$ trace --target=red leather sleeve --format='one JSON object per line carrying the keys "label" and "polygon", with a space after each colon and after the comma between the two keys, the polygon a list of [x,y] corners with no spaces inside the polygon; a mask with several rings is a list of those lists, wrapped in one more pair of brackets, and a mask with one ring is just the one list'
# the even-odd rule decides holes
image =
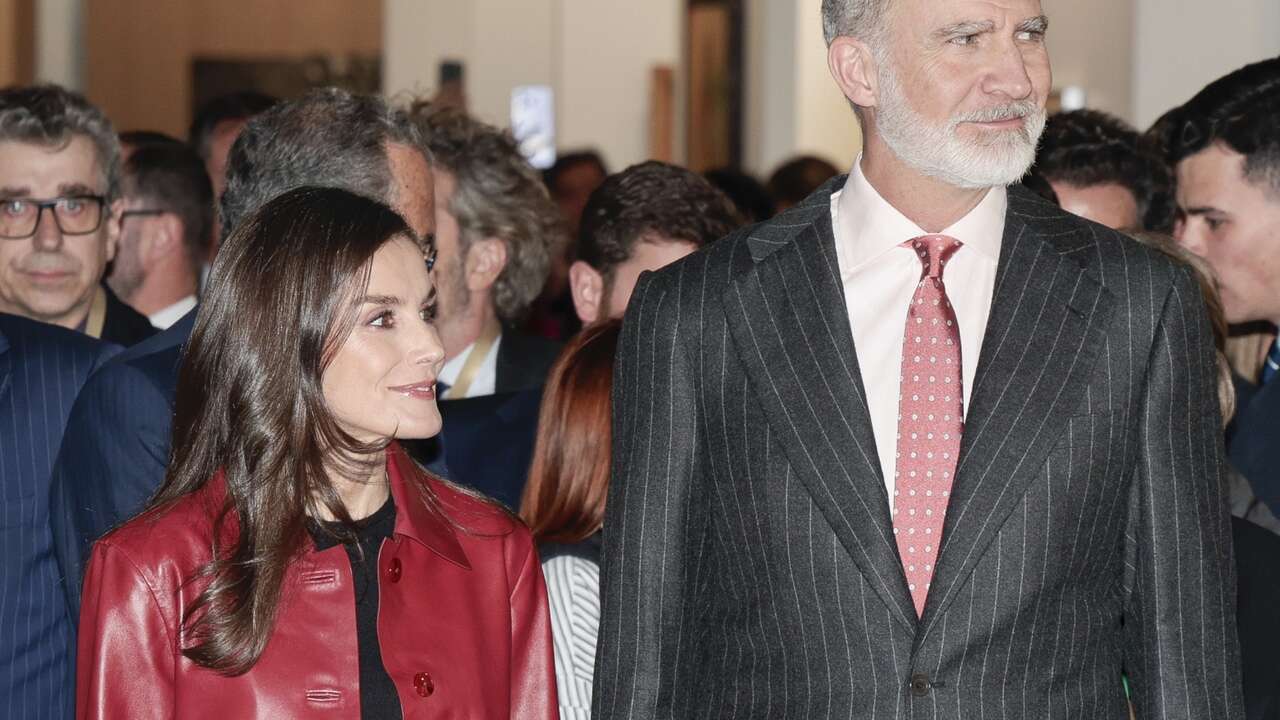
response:
{"label": "red leather sleeve", "polygon": [[160,601],[138,568],[122,550],[100,541],[94,547],[87,569],[83,588],[77,655],[76,714],[78,720],[162,718],[174,718],[174,687],[177,647],[172,626],[166,620]]}
{"label": "red leather sleeve", "polygon": [[511,718],[557,720],[559,715],[549,610],[544,579],[540,563],[529,533],[522,526],[512,534],[511,559],[520,565],[513,583],[510,601],[512,628],[511,688]]}

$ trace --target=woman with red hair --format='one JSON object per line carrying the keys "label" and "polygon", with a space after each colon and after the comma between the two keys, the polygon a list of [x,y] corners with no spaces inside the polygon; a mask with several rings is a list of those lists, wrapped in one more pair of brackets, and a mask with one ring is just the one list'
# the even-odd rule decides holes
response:
{"label": "woman with red hair", "polygon": [[556,675],[562,720],[590,717],[591,693],[600,608],[599,593],[599,564],[602,526],[610,471],[612,374],[620,324],[614,321],[590,326],[570,340],[550,372],[545,388],[530,477],[522,498],[521,515],[530,528],[539,546],[551,612]]}

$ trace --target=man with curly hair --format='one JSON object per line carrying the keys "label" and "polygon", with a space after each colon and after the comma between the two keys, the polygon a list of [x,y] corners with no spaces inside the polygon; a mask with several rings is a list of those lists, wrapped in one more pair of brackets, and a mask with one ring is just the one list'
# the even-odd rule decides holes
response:
{"label": "man with curly hair", "polygon": [[552,342],[520,333],[517,329],[546,282],[552,254],[563,250],[567,236],[558,212],[536,170],[526,162],[512,136],[462,113],[421,103],[410,110],[433,160],[439,304],[438,326],[447,359],[439,380],[449,386],[443,397],[451,400],[520,391],[540,386],[559,348]]}

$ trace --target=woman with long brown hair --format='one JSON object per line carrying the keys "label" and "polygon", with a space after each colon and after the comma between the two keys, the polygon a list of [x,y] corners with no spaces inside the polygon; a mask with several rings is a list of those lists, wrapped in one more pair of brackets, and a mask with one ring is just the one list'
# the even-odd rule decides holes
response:
{"label": "woman with long brown hair", "polygon": [[177,388],[172,456],[165,483],[144,512],[96,543],[86,572],[79,638],[76,706],[78,718],[294,718],[305,717],[384,718],[429,716],[551,718],[556,712],[549,629],[543,580],[528,530],[498,507],[421,470],[401,450],[395,439],[429,437],[441,429],[433,387],[444,356],[433,322],[435,291],[421,244],[397,214],[377,202],[341,190],[304,188],[281,195],[248,218],[222,248],[184,357]]}
{"label": "woman with long brown hair", "polygon": [[542,556],[550,604],[555,651],[555,666],[562,720],[589,719],[597,631],[599,623],[599,564],[602,526],[610,471],[612,374],[620,327],[617,320],[589,326],[569,341],[549,373],[545,388],[530,476],[521,502],[521,515],[531,529]]}

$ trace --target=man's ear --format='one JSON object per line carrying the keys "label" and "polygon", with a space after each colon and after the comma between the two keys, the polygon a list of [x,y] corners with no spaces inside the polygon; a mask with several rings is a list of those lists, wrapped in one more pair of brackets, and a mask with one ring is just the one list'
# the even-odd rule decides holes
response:
{"label": "man's ear", "polygon": [[485,290],[493,286],[505,267],[507,260],[507,247],[503,241],[493,238],[485,238],[472,241],[468,247],[465,262],[465,273],[467,289],[471,291]]}
{"label": "man's ear", "polygon": [[833,40],[828,51],[828,63],[830,72],[846,98],[858,107],[876,107],[878,95],[877,63],[869,45],[862,40],[847,36],[840,36]]}
{"label": "man's ear", "polygon": [[600,318],[603,303],[604,283],[603,276],[594,268],[586,262],[580,260],[574,262],[569,268],[569,284],[573,302],[577,315],[584,325],[592,324]]}
{"label": "man's ear", "polygon": [[147,219],[151,222],[148,231],[140,238],[139,255],[145,268],[150,268],[160,264],[174,252],[186,252],[183,246],[184,232],[184,222],[174,213],[164,213]]}
{"label": "man's ear", "polygon": [[106,239],[105,256],[108,263],[114,260],[117,252],[121,230],[121,214],[125,208],[125,203],[123,199],[117,199],[108,206],[104,211],[110,214],[103,220],[106,225]]}

